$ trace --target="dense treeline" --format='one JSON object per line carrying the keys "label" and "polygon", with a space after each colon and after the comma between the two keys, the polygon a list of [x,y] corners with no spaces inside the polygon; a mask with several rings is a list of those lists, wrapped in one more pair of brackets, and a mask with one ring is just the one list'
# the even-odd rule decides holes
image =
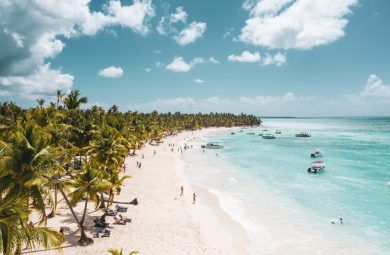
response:
{"label": "dense treeline", "polygon": [[[184,130],[193,130],[205,127],[228,127],[246,125],[257,125],[261,122],[256,116],[243,114],[239,115],[213,113],[207,114],[157,113],[120,112],[117,106],[113,106],[107,111],[100,107],[94,106],[88,109],[80,109],[87,102],[87,98],[80,95],[79,91],[76,90],[67,95],[57,90],[57,100],[44,108],[45,100],[37,100],[38,106],[30,109],[23,109],[13,103],[0,103],[0,254],[20,254],[23,246],[48,248],[59,247],[64,237],[56,231],[45,227],[47,218],[55,217],[60,194],[67,205],[80,229],[79,245],[86,245],[94,241],[86,235],[84,224],[88,202],[94,202],[96,207],[105,208],[102,218],[104,218],[115,197],[119,193],[124,180],[130,176],[119,176],[126,155],[133,154],[146,143],[161,143],[164,136],[175,134]],[[84,210],[80,212],[81,218],[74,211],[73,207],[83,200]],[[39,221],[36,227],[29,224],[31,213],[38,215]],[[107,205],[103,199],[104,193],[108,196]]]}

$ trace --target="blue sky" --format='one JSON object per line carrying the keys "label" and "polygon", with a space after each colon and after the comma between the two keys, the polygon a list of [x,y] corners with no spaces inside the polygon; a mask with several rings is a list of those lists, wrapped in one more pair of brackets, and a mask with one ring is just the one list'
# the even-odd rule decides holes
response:
{"label": "blue sky", "polygon": [[72,0],[59,2],[52,0],[17,0],[11,1],[5,0],[0,3],[0,101],[15,101],[25,106],[34,106],[37,98],[45,98],[50,101],[58,88],[67,91],[76,88],[89,98],[89,104],[97,104],[106,108],[115,103],[123,110],[202,112],[216,111],[253,113],[260,115],[318,116],[375,115],[390,115],[390,30],[390,2],[386,0],[251,0],[247,1],[199,0],[145,0],[125,1],[114,0],[100,1]]}

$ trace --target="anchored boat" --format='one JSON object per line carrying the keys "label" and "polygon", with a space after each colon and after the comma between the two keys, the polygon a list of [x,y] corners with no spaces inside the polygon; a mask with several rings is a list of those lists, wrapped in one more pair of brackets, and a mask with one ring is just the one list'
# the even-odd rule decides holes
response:
{"label": "anchored boat", "polygon": [[297,137],[311,137],[311,135],[309,133],[305,132],[301,132],[294,135]]}
{"label": "anchored boat", "polygon": [[310,154],[311,157],[313,158],[322,157],[323,155],[319,149],[318,149],[316,150],[315,151],[315,152]]}
{"label": "anchored boat", "polygon": [[220,149],[224,148],[225,145],[219,142],[209,142],[205,145],[200,146],[203,148],[210,149]]}
{"label": "anchored boat", "polygon": [[324,162],[320,161],[314,161],[313,163],[312,161],[311,167],[309,167],[307,171],[309,172],[307,173],[317,173],[323,171],[326,165]]}

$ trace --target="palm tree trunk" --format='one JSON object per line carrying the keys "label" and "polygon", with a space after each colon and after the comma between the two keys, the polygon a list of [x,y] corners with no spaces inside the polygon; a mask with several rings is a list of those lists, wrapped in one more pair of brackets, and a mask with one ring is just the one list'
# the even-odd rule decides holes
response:
{"label": "palm tree trunk", "polygon": [[82,219],[81,219],[80,223],[83,227],[84,223],[84,222],[87,210],[88,199],[85,199],[85,203],[84,208]]}
{"label": "palm tree trunk", "polygon": [[56,213],[56,209],[58,202],[58,190],[56,186],[54,189],[54,203],[53,208],[49,215],[48,214],[48,218],[50,218],[54,217]]}
{"label": "palm tree trunk", "polygon": [[106,207],[104,197],[103,191],[101,194],[100,203],[99,209],[105,208]]}
{"label": "palm tree trunk", "polygon": [[109,198],[108,196],[107,206],[104,212],[104,213],[100,219],[104,221],[106,216],[108,213],[109,208],[112,203],[111,203],[113,191],[114,190],[110,189]]}
{"label": "palm tree trunk", "polygon": [[78,219],[63,189],[60,187],[59,189],[66,203],[77,223],[80,229],[81,235],[80,239],[78,242],[81,246],[85,246],[89,244],[93,243],[93,240],[86,235],[85,231],[83,226]]}

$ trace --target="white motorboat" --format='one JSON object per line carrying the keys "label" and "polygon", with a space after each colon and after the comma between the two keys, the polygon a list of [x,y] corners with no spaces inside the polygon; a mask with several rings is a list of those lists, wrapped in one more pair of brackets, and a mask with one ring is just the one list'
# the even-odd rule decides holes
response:
{"label": "white motorboat", "polygon": [[301,132],[294,135],[297,137],[311,137],[311,135],[309,133],[305,132]]}
{"label": "white motorboat", "polygon": [[314,161],[313,163],[312,161],[311,167],[309,167],[307,171],[309,172],[307,173],[317,173],[323,171],[326,165],[324,162],[320,161]]}
{"label": "white motorboat", "polygon": [[322,157],[323,155],[319,149],[318,149],[316,150],[315,151],[315,152],[310,154],[311,157],[313,158]]}
{"label": "white motorboat", "polygon": [[209,142],[205,145],[200,146],[203,148],[210,149],[220,149],[224,148],[225,145],[219,142]]}
{"label": "white motorboat", "polygon": [[265,139],[276,139],[276,137],[274,135],[270,134],[264,134],[262,137]]}

